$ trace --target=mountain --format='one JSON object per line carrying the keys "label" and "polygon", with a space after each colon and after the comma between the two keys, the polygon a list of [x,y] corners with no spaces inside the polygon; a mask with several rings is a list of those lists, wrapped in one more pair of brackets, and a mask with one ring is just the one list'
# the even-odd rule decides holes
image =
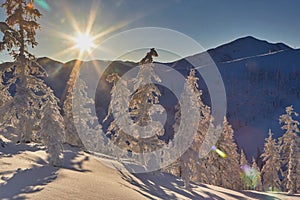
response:
{"label": "mountain", "polygon": [[[205,58],[208,54],[216,64],[222,77],[225,87],[227,99],[227,116],[235,131],[235,137],[240,148],[244,148],[249,160],[255,155],[258,148],[262,149],[265,137],[267,137],[268,129],[271,128],[277,138],[283,134],[278,123],[279,115],[284,113],[286,106],[293,105],[295,110],[300,112],[300,50],[292,48],[282,43],[273,44],[250,36],[241,38],[213,49],[174,62],[165,64],[178,71],[185,76],[188,75],[191,65],[188,60],[196,61],[205,67],[206,62]],[[105,79],[108,74],[115,72],[122,75],[136,65],[137,63],[117,61],[112,62],[99,60],[86,62],[82,62],[74,60],[66,63],[62,63],[46,58],[41,58],[37,61],[44,66],[49,75],[45,80],[52,88],[60,99],[64,100],[67,80],[76,62],[82,65],[80,67],[88,67],[86,76],[93,78],[97,78],[98,70],[102,70],[107,65],[109,65],[99,81],[95,98],[97,114],[101,123],[105,117],[110,99],[110,94],[111,84],[107,83]],[[164,91],[160,101],[168,112],[167,124],[164,127],[168,130],[162,139],[167,140],[172,138],[172,125],[174,122],[174,106],[177,102],[176,98],[169,88],[159,87]],[[199,86],[203,91],[203,99],[206,104],[210,105],[210,96],[206,85],[202,76],[200,76]],[[109,121],[102,126],[107,129]],[[0,65],[1,68],[6,65],[5,63]]]}
{"label": "mountain", "polygon": [[283,51],[288,50],[292,50],[292,48],[282,43],[279,43],[273,44],[266,41],[260,40],[255,38],[251,36],[247,36],[247,37],[240,38],[229,43],[220,46],[214,49],[212,49],[208,50],[209,55],[210,54],[214,61],[218,63],[221,62],[231,61],[243,58],[265,54],[275,52]]}

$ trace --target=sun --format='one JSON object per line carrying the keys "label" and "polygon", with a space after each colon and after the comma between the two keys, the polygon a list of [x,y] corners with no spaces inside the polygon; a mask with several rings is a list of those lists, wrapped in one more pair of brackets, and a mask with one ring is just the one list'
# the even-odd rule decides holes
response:
{"label": "sun", "polygon": [[91,53],[92,49],[94,49],[96,46],[94,42],[94,38],[90,35],[87,33],[81,34],[83,33],[77,33],[77,36],[72,38],[75,44],[75,48],[79,49],[81,54],[86,52]]}

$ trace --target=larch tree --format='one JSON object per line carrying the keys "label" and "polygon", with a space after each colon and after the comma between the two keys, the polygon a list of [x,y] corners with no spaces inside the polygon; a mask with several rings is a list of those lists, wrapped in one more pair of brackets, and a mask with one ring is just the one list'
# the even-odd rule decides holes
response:
{"label": "larch tree", "polygon": [[[38,44],[35,38],[36,36],[36,30],[40,28],[40,27],[36,20],[41,17],[40,12],[33,6],[33,1],[19,0],[6,0],[1,6],[5,9],[7,17],[5,22],[1,22],[1,30],[4,34],[2,41],[0,44],[0,50],[7,50],[14,59],[13,65],[5,69],[5,72],[12,73],[12,77],[8,77],[9,80],[6,83],[8,88],[15,86],[15,91],[11,99],[6,107],[9,114],[5,119],[7,121],[13,126],[18,134],[20,142],[30,142],[32,138],[32,134],[34,127],[40,125],[45,127],[46,121],[50,120],[43,116],[51,117],[53,124],[57,122],[57,115],[60,115],[57,100],[54,95],[52,90],[45,84],[42,78],[48,75],[47,74],[43,67],[36,62],[36,58],[28,51],[28,47],[34,48]],[[55,165],[59,163],[60,148],[59,139],[55,142],[51,141],[56,137],[47,129],[44,134],[41,134],[42,138],[41,139],[48,147],[50,159],[50,163]],[[49,107],[54,110],[52,114],[49,114]],[[54,134],[63,135],[63,132],[58,132]]]}
{"label": "larch tree", "polygon": [[263,160],[264,164],[262,170],[261,170],[263,182],[263,187],[264,191],[268,191],[268,190],[272,191],[279,190],[281,185],[279,177],[280,167],[280,158],[279,149],[275,139],[272,138],[273,134],[269,128],[269,137],[265,139],[264,150],[263,154],[261,156]]}
{"label": "larch tree", "polygon": [[[294,162],[295,166],[297,166],[297,159],[293,158],[295,157],[299,157],[299,149],[300,139],[298,135],[299,133],[299,129],[298,127],[300,123],[297,120],[293,119],[293,116],[297,117],[298,115],[299,114],[294,111],[292,106],[288,106],[287,108],[286,106],[286,114],[281,115],[279,119],[279,123],[284,125],[280,128],[286,131],[285,132],[282,137],[279,138],[279,145],[281,157],[281,167],[283,180],[282,181],[282,185],[285,191],[288,191],[291,186],[288,187],[288,174],[292,174],[296,173],[297,169],[298,168],[289,167],[289,165],[294,165],[290,162]],[[295,145],[294,149],[291,149],[293,141],[294,143],[295,141]],[[292,154],[291,150],[293,150]],[[293,159],[293,161],[290,160]],[[290,171],[293,170],[295,171]]]}

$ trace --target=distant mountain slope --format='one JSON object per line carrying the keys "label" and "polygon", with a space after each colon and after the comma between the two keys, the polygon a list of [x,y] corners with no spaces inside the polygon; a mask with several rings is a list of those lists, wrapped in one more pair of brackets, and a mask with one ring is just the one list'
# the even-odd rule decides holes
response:
{"label": "distant mountain slope", "polygon": [[292,48],[282,43],[278,43],[274,44],[267,42],[268,41],[259,40],[251,36],[247,36],[247,37],[240,38],[229,43],[225,44],[213,49],[208,50],[208,52],[211,56],[215,62],[222,62],[229,61],[242,58],[259,55],[274,52],[286,50],[292,50]]}

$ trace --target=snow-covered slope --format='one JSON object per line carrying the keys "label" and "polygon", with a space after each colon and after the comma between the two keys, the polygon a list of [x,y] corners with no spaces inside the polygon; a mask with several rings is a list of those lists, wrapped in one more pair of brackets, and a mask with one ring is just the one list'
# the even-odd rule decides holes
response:
{"label": "snow-covered slope", "polygon": [[220,46],[214,49],[212,49],[208,50],[208,52],[213,58],[215,62],[221,62],[230,61],[242,58],[264,54],[281,51],[286,50],[291,50],[293,49],[283,43],[279,43],[273,44],[266,41],[260,40],[255,38],[251,36],[247,36],[247,37],[240,38],[229,43]]}
{"label": "snow-covered slope", "polygon": [[[46,153],[43,147],[36,144],[29,144],[25,145],[21,144],[16,145],[6,140],[5,147],[0,146],[0,199],[23,199],[52,200],[63,199],[68,200],[85,199],[89,200],[96,199],[122,199],[126,200],[157,199],[224,199],[228,200],[233,199],[284,199],[291,200],[300,198],[299,195],[288,196],[282,193],[266,193],[251,191],[235,191],[209,185],[201,184],[192,184],[191,192],[183,189],[183,181],[174,176],[163,173],[137,174],[136,175],[130,174],[116,161],[101,158],[97,158],[76,148],[72,148],[68,146],[64,146],[64,158],[62,168],[57,168],[46,165]],[[110,163],[114,168],[109,167],[102,163]]]}

